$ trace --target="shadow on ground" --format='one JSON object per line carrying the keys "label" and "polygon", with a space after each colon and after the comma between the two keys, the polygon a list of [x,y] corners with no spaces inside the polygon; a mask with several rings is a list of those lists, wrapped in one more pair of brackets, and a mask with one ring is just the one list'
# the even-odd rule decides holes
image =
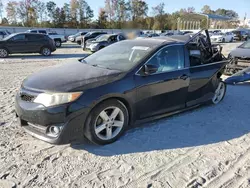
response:
{"label": "shadow on ground", "polygon": [[165,150],[189,147],[204,146],[202,145],[214,144],[240,137],[250,132],[250,125],[249,110],[250,98],[248,94],[250,90],[249,86],[247,83],[246,85],[228,86],[228,92],[223,102],[216,106],[211,105],[203,107],[177,115],[142,125],[139,127],[133,128],[126,132],[124,136],[116,142],[112,144],[104,146],[99,146],[93,145],[87,142],[80,144],[72,144],[72,148],[80,150],[85,150],[96,155],[105,156],[109,156],[153,151],[158,150]]}
{"label": "shadow on ground", "polygon": [[27,55],[25,54],[11,55],[7,58],[4,60],[12,59],[16,59],[20,60],[31,59],[46,60],[47,59],[61,59],[76,58],[80,58],[78,59],[86,57],[89,54],[84,52],[83,53],[79,53],[65,54],[52,54],[52,55],[47,57],[37,54],[27,54]]}

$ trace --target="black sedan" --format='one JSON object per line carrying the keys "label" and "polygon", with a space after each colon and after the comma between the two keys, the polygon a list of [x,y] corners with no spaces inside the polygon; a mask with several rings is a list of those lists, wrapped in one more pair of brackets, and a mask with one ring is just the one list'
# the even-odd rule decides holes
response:
{"label": "black sedan", "polygon": [[198,106],[209,101],[213,104],[217,104],[222,101],[226,91],[226,85],[219,79],[227,62],[216,49],[211,49],[213,53],[210,57],[201,55],[205,53],[208,45],[190,44],[184,41],[165,38],[147,39],[126,40],[109,46],[79,61],[75,60],[59,67],[50,68],[37,73],[25,79],[16,97],[15,108],[22,127],[30,134],[45,141],[56,144],[66,143],[86,137],[95,144],[108,144],[117,140],[129,126],[137,122],[161,117]]}
{"label": "black sedan", "polygon": [[90,39],[87,41],[86,42],[86,49],[90,50],[91,52],[95,52],[103,48],[115,43],[119,41],[125,40],[126,39],[124,35],[120,34],[105,34],[100,36],[95,39]]}
{"label": "black sedan", "polygon": [[9,54],[24,53],[39,53],[45,56],[50,56],[52,52],[53,52],[57,49],[56,48],[54,40],[47,36],[47,35],[31,33],[15,33],[17,34],[12,34],[0,41],[0,58],[5,58],[9,56]]}

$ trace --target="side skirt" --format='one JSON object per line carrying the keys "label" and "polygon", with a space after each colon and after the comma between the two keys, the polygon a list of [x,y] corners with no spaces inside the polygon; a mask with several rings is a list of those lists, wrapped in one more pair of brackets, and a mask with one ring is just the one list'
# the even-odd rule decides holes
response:
{"label": "side skirt", "polygon": [[135,121],[134,125],[139,125],[143,123],[145,123],[156,120],[171,116],[184,112],[189,110],[194,109],[200,106],[201,105],[203,104],[199,104],[191,107],[188,107],[183,109],[168,113],[155,116],[154,116],[147,118]]}

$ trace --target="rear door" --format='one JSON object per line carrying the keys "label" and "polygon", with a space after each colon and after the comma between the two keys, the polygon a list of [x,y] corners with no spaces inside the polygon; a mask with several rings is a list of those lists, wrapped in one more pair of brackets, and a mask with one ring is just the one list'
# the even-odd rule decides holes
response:
{"label": "rear door", "polygon": [[26,34],[27,41],[27,45],[29,49],[29,52],[40,52],[41,48],[43,43],[44,37],[43,35],[35,34]]}
{"label": "rear door", "polygon": [[184,49],[182,45],[174,45],[165,47],[156,53],[145,65],[155,65],[159,67],[156,73],[146,76],[142,76],[138,74],[135,75],[135,82],[137,88],[136,111],[138,115],[138,119],[146,118],[151,116],[158,115],[168,112],[174,111],[185,107],[189,83],[189,69],[185,67]]}
{"label": "rear door", "polygon": [[187,51],[187,58],[189,55],[190,65],[190,82],[188,90],[187,105],[188,106],[192,106],[206,101],[212,98],[214,94],[215,85],[217,80],[217,74],[220,69],[225,65],[225,61],[217,62],[206,64],[202,64],[202,60],[200,58],[201,54],[200,50],[191,50]]}
{"label": "rear door", "polygon": [[7,47],[10,51],[12,53],[19,53],[28,52],[26,51],[30,48],[27,45],[27,39],[25,34],[20,34],[16,35],[9,39],[7,43]]}

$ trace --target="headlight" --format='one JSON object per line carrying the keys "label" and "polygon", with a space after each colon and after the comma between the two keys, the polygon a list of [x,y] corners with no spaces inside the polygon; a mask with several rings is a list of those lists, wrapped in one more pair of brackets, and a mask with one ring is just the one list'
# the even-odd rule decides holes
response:
{"label": "headlight", "polygon": [[42,104],[47,107],[53,106],[61,104],[63,104],[75,101],[77,99],[81,96],[82,92],[75,92],[73,93],[42,93],[37,96],[34,101],[35,103],[39,103]]}

